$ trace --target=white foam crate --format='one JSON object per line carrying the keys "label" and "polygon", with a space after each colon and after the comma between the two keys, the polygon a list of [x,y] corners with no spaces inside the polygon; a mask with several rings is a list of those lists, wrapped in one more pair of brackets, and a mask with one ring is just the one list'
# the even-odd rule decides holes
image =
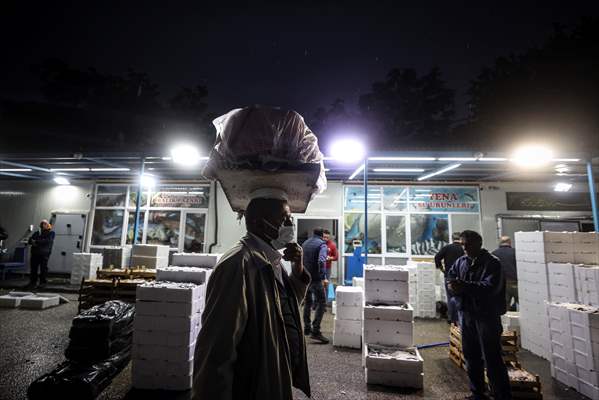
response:
{"label": "white foam crate", "polygon": [[365,301],[371,303],[390,304],[401,304],[409,302],[409,285],[407,282],[397,281],[369,280],[365,279]]}
{"label": "white foam crate", "polygon": [[343,335],[347,335],[362,336],[362,321],[354,320],[344,320],[340,319],[336,316],[334,320],[334,331],[339,333]]}
{"label": "white foam crate", "polygon": [[366,281],[370,280],[374,281],[378,280],[385,281],[400,281],[407,282],[409,277],[409,272],[407,269],[397,266],[384,266],[366,265],[364,268],[364,278]]}
{"label": "white foam crate", "polygon": [[136,295],[137,300],[146,301],[185,303],[190,303],[202,297],[201,295],[203,285],[198,285],[191,283],[156,282],[155,282],[147,282],[137,286]]}
{"label": "white foam crate", "polygon": [[162,245],[142,244],[136,244],[132,247],[131,254],[132,257],[137,256],[147,257],[162,258],[167,258],[168,260],[169,254],[169,246]]}
{"label": "white foam crate", "polygon": [[363,333],[365,342],[369,344],[375,344],[391,346],[409,347],[413,346],[413,322],[397,321],[371,320],[364,319],[364,331]]}
{"label": "white foam crate", "polygon": [[364,293],[362,287],[348,286],[337,286],[335,292],[335,296],[337,303],[338,308],[342,306],[347,306],[352,307],[354,306],[361,307],[363,303],[364,299]]}
{"label": "white foam crate", "polygon": [[172,256],[172,265],[183,266],[187,266],[207,268],[214,268],[222,255],[222,254],[193,253],[174,253]]}
{"label": "white foam crate", "polygon": [[132,368],[135,369],[138,374],[147,375],[155,375],[159,376],[167,371],[169,375],[181,376],[181,375],[185,376],[193,373],[194,364],[193,359],[181,362],[172,362],[164,360],[155,360],[133,359]]}
{"label": "white foam crate", "polygon": [[349,348],[360,349],[362,343],[362,339],[361,335],[357,335],[338,332],[334,330],[333,337],[333,345],[337,347],[345,347]]}
{"label": "white foam crate", "polygon": [[32,296],[36,296],[31,292],[14,292],[14,291],[0,297],[0,307],[5,308],[15,308],[19,307],[23,298],[26,298]]}
{"label": "white foam crate", "polygon": [[195,341],[192,344],[179,346],[165,346],[153,345],[133,344],[131,355],[133,359],[154,360],[159,360],[173,362],[185,362],[193,359],[195,348]]}
{"label": "white foam crate", "polygon": [[394,371],[408,374],[413,373],[419,374],[423,372],[423,360],[416,348],[406,348],[376,345],[372,344],[366,344],[366,356],[365,367],[371,369],[381,371]]}
{"label": "white foam crate", "polygon": [[157,257],[151,256],[133,255],[131,257],[130,264],[132,268],[136,268],[143,267],[150,269],[154,269],[163,268],[168,266],[168,257]]}
{"label": "white foam crate", "polygon": [[402,321],[409,322],[413,322],[414,310],[410,304],[405,304],[394,306],[378,306],[367,304],[364,307],[364,319],[377,320]]}
{"label": "white foam crate", "polygon": [[335,315],[338,319],[343,320],[356,320],[360,321],[363,317],[362,316],[363,310],[361,306],[354,306],[336,305]]}
{"label": "white foam crate", "polygon": [[396,387],[400,387],[422,389],[424,376],[423,373],[408,374],[392,371],[378,371],[365,368],[365,379],[367,384],[373,384]]}
{"label": "white foam crate", "polygon": [[161,267],[157,269],[156,279],[159,281],[184,282],[189,282],[197,284],[203,284],[207,283],[213,269],[194,267],[188,267],[170,266],[168,267]]}
{"label": "white foam crate", "polygon": [[21,308],[32,309],[44,309],[52,307],[59,305],[60,301],[60,297],[58,295],[48,294],[42,296],[38,294],[38,295],[22,297],[20,305]]}

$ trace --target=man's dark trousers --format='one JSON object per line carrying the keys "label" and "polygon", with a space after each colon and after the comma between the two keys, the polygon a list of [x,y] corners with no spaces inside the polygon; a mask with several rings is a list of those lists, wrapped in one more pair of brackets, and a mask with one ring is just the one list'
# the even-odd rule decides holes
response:
{"label": "man's dark trousers", "polygon": [[41,255],[31,254],[30,271],[30,282],[33,286],[37,284],[38,274],[38,268],[39,272],[40,284],[46,284],[46,279],[48,268],[47,266],[49,257],[45,255]]}
{"label": "man's dark trousers", "polygon": [[[318,334],[321,333],[320,326],[321,328],[321,323],[326,307],[326,301],[324,287],[322,280],[317,280],[311,282],[308,288],[305,299],[304,310],[304,328],[311,328],[312,333]],[[316,306],[315,314],[313,322],[311,324],[311,311],[313,302],[315,302]]]}
{"label": "man's dark trousers", "polygon": [[510,385],[506,367],[502,357],[501,335],[503,330],[500,316],[476,316],[464,311],[459,313],[462,339],[462,347],[472,392],[476,398],[483,398],[485,391],[484,368],[486,368],[492,392],[496,400],[512,400]]}

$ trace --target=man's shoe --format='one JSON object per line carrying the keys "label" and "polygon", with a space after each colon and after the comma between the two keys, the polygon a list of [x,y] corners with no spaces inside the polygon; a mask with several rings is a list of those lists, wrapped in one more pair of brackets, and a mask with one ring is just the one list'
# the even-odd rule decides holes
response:
{"label": "man's shoe", "polygon": [[309,336],[313,333],[312,332],[311,328],[307,327],[305,328],[304,329],[304,334],[305,336]]}
{"label": "man's shoe", "polygon": [[323,336],[322,333],[318,332],[318,333],[313,332],[310,337],[312,339],[320,342],[323,344],[327,344],[330,342],[329,339]]}

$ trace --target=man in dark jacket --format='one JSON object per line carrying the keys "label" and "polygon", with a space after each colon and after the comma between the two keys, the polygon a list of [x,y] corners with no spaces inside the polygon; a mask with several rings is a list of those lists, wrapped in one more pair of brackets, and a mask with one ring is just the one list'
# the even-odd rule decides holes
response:
{"label": "man in dark jacket", "polygon": [[[458,259],[465,253],[462,246],[459,232],[454,232],[452,236],[453,242],[441,248],[434,258],[437,269],[441,270],[446,277],[449,270],[455,262]],[[445,287],[447,298],[447,317],[448,323],[457,323],[457,312],[453,298],[450,294],[446,283]]]}
{"label": "man in dark jacket", "polygon": [[[492,252],[500,261],[506,281],[506,300],[508,309],[515,312],[518,302],[517,270],[515,250],[512,246],[511,238],[507,236],[502,236],[500,239],[500,246]],[[512,307],[512,297],[514,299],[514,303]]]}
{"label": "man in dark jacket", "polygon": [[[321,332],[321,323],[326,307],[326,296],[324,287],[328,284],[326,265],[328,250],[326,243],[323,237],[325,231],[321,228],[316,228],[313,232],[313,236],[303,243],[303,262],[305,267],[311,275],[311,282],[306,295],[304,307],[304,334],[309,335],[313,339],[317,340],[324,344],[329,343],[329,339],[323,336]],[[313,302],[317,303],[314,319],[315,320],[311,321],[311,313]]]}
{"label": "man in dark jacket", "polygon": [[512,398],[507,370],[502,356],[501,336],[502,332],[501,315],[506,313],[505,294],[505,281],[499,260],[482,247],[482,238],[477,232],[466,230],[460,235],[466,254],[459,258],[450,269],[447,276],[449,289],[455,297],[459,315],[462,340],[462,348],[466,364],[472,394],[469,398],[474,400],[487,399],[485,392],[484,368],[486,367],[491,389],[495,400],[508,400]]}
{"label": "man in dark jacket", "polygon": [[[285,193],[273,189],[262,192],[261,197],[253,197],[245,211],[247,235],[221,257],[207,284],[205,309],[202,315],[202,327],[196,342],[194,361],[194,399],[205,400],[293,400],[292,385],[300,389],[310,398],[310,388],[305,341],[301,331],[299,303],[304,297],[310,278],[302,263],[302,248],[296,243],[289,243],[293,237],[293,228]],[[292,272],[288,275],[281,264],[281,258],[292,262]],[[278,250],[285,248],[282,257]]]}
{"label": "man in dark jacket", "polygon": [[39,288],[45,287],[48,268],[47,264],[52,250],[53,242],[56,234],[51,230],[51,226],[48,221],[44,219],[40,223],[40,230],[33,233],[28,242],[31,246],[30,275],[30,281],[29,286],[34,288],[37,285],[38,273],[39,268]]}

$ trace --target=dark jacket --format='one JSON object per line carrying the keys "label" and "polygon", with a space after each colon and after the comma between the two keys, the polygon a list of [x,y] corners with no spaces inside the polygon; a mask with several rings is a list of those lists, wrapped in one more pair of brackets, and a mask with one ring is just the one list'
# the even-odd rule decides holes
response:
{"label": "dark jacket", "polygon": [[326,260],[328,252],[328,248],[324,239],[318,236],[314,235],[303,243],[302,247],[303,249],[303,257],[304,267],[307,269],[311,276],[313,281],[322,280],[326,279],[327,275],[326,264]]}
{"label": "dark jacket", "polygon": [[454,242],[443,247],[439,251],[434,257],[436,266],[436,268],[443,270],[447,273],[447,272],[455,262],[458,258],[465,254],[462,245]]}
{"label": "dark jacket", "polygon": [[505,289],[505,280],[499,260],[483,248],[481,254],[473,260],[465,255],[459,258],[450,269],[447,275],[447,280],[460,280],[463,284],[463,289],[462,293],[452,293],[456,301],[458,310],[481,316],[496,316],[505,314],[506,310]]}
{"label": "dark jacket", "polygon": [[517,275],[516,258],[515,249],[510,246],[501,246],[491,253],[496,256],[500,261],[506,280],[515,281],[517,280]]}
{"label": "dark jacket", "polygon": [[[280,301],[279,291],[272,265],[251,236],[246,236],[220,259],[209,280],[206,293],[206,303],[202,318],[202,327],[196,343],[194,362],[194,399],[227,400],[247,399],[266,400],[293,400],[292,385],[300,389],[310,397],[310,389],[305,340],[302,334],[299,343],[299,366],[293,368]],[[283,273],[284,284],[292,288],[293,299],[290,303],[297,326],[301,327],[299,303],[304,297],[311,277],[305,270],[301,278]]]}
{"label": "dark jacket", "polygon": [[8,234],[6,230],[0,225],[0,241],[5,240],[8,238]]}
{"label": "dark jacket", "polygon": [[29,240],[29,244],[32,246],[31,250],[31,254],[35,256],[49,257],[51,253],[55,234],[52,230],[41,230],[33,233]]}

